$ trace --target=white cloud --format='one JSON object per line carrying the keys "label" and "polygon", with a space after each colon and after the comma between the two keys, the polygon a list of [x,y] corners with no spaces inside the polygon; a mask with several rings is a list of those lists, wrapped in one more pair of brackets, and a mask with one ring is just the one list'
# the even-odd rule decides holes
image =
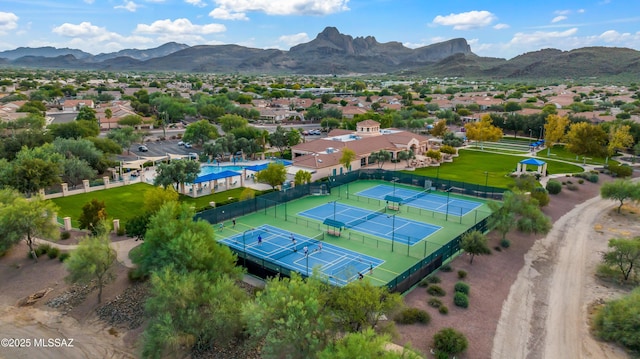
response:
{"label": "white cloud", "polygon": [[249,20],[245,13],[241,12],[230,12],[229,10],[221,8],[216,8],[210,12],[209,16],[215,19],[228,20]]}
{"label": "white cloud", "polygon": [[467,30],[489,26],[497,17],[490,12],[482,10],[484,11],[472,11],[456,14],[450,14],[446,16],[439,15],[434,18],[433,24],[447,26],[453,26],[453,30]]}
{"label": "white cloud", "polygon": [[89,4],[93,4],[95,0],[84,0],[85,3]]}
{"label": "white cloud", "polygon": [[231,13],[262,12],[269,15],[326,15],[350,10],[347,5],[350,0],[213,0],[218,7]]}
{"label": "white cloud", "polygon": [[581,13],[580,14],[587,12],[586,11],[585,9],[579,9],[578,8],[577,13]]}
{"label": "white cloud", "polygon": [[429,45],[425,43],[420,43],[404,42],[403,45],[404,46],[408,48],[414,49],[422,47]]}
{"label": "white cloud", "polygon": [[126,10],[130,12],[134,12],[141,6],[131,1],[126,1],[121,5],[114,6],[114,9],[122,9]]}
{"label": "white cloud", "polygon": [[497,30],[501,30],[510,28],[510,25],[502,23],[500,23],[493,26],[493,28]]}
{"label": "white cloud", "polygon": [[57,34],[62,36],[71,37],[91,37],[98,36],[108,31],[104,28],[93,25],[89,22],[83,22],[79,24],[75,24],[65,23],[57,27],[54,27],[52,31]]}
{"label": "white cloud", "polygon": [[198,7],[205,7],[206,5],[206,3],[201,0],[183,0],[187,3]]}
{"label": "white cloud", "polygon": [[563,21],[567,19],[567,16],[562,15],[554,17],[551,21],[553,23],[555,23]]}
{"label": "white cloud", "polygon": [[553,14],[558,15],[569,15],[571,12],[571,10],[557,10],[553,12],[555,13]]}
{"label": "white cloud", "polygon": [[138,24],[134,32],[145,34],[159,34],[164,36],[181,35],[194,35],[218,33],[226,31],[226,27],[221,24],[212,24],[200,25],[192,24],[189,19],[181,18],[173,21],[168,19],[162,20],[158,20],[149,25],[145,24]]}
{"label": "white cloud", "polygon": [[573,36],[577,33],[578,29],[576,28],[572,28],[565,31],[552,31],[550,32],[538,31],[531,33],[525,33],[519,32],[514,35],[510,42],[511,45],[526,45],[530,47],[534,45],[539,46],[550,46],[558,44],[558,39],[567,38]]}
{"label": "white cloud", "polygon": [[283,43],[286,45],[291,47],[299,44],[302,43],[308,42],[310,39],[308,35],[309,34],[302,32],[304,33],[300,33],[291,35],[285,35],[281,36],[278,38],[278,42]]}
{"label": "white cloud", "polygon": [[10,30],[17,28],[17,24],[19,17],[13,13],[7,12],[0,12],[0,34],[3,34]]}

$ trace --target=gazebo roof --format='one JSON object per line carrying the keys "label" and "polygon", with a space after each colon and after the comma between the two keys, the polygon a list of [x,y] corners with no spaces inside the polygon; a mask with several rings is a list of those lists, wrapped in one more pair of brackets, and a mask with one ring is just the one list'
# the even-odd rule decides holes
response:
{"label": "gazebo roof", "polygon": [[237,172],[229,171],[222,171],[224,172],[216,173],[212,173],[202,176],[198,177],[194,182],[195,183],[200,183],[225,178],[237,176],[240,176],[241,174]]}
{"label": "gazebo roof", "polygon": [[534,158],[529,158],[519,162],[519,163],[528,165],[532,165],[541,166],[545,164],[547,162]]}

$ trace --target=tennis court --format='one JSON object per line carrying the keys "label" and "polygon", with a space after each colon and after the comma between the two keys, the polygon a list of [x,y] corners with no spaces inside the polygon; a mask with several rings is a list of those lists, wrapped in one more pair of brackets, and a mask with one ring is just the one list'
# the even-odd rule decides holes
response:
{"label": "tennis court", "polygon": [[[239,251],[243,251],[256,257],[265,259],[297,272],[304,273],[308,276],[312,273],[313,269],[317,267],[320,272],[327,276],[329,281],[333,284],[342,286],[358,278],[360,274],[366,274],[383,264],[383,260],[346,249],[322,241],[317,237],[312,238],[268,225],[263,225],[223,239],[218,241]],[[303,251],[306,246],[307,254]]]}
{"label": "tennis court", "polygon": [[402,199],[402,204],[408,206],[420,208],[440,213],[447,213],[454,216],[463,216],[480,207],[483,203],[474,201],[457,198],[427,191],[418,191],[405,188],[399,186],[395,188],[389,185],[378,185],[356,193],[355,195],[383,200],[388,196],[396,197]]}
{"label": "tennis court", "polygon": [[377,211],[371,211],[361,208],[347,205],[333,201],[299,213],[298,215],[317,220],[321,222],[328,218],[336,220],[345,223],[346,227],[356,231],[374,235],[380,237],[393,241],[397,241],[405,244],[412,245],[433,234],[442,228],[440,226],[423,223],[403,218],[391,213],[387,214],[384,208]]}

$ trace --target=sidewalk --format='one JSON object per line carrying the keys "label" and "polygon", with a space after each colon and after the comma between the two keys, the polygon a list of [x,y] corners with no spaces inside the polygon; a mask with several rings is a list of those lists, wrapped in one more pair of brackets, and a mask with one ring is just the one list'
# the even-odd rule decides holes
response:
{"label": "sidewalk", "polygon": [[[111,247],[115,250],[116,254],[116,258],[119,263],[128,268],[136,268],[129,257],[129,252],[134,248],[143,243],[143,241],[135,241],[135,237],[121,241],[111,242]],[[74,244],[72,245],[63,244],[56,242],[36,238],[34,241],[37,244],[47,244],[58,249],[66,251],[71,251],[77,248],[79,246]]]}

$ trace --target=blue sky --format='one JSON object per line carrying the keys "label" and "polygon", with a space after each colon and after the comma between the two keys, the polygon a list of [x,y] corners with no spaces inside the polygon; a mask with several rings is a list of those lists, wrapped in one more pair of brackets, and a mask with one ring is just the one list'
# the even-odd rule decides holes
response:
{"label": "blue sky", "polygon": [[411,49],[454,38],[466,38],[474,53],[483,56],[510,58],[526,52],[547,48],[566,50],[588,46],[610,46],[640,49],[640,0],[577,0],[554,1],[491,0],[485,1],[455,0],[179,0],[3,0],[0,4],[0,50],[13,49],[20,46],[48,46],[76,48],[95,54],[130,48],[147,49],[172,41],[193,45],[214,44],[236,44],[258,48],[275,48],[287,50],[294,45],[312,40],[327,26],[334,26],[342,33],[353,37],[373,36],[380,42],[398,41]]}

